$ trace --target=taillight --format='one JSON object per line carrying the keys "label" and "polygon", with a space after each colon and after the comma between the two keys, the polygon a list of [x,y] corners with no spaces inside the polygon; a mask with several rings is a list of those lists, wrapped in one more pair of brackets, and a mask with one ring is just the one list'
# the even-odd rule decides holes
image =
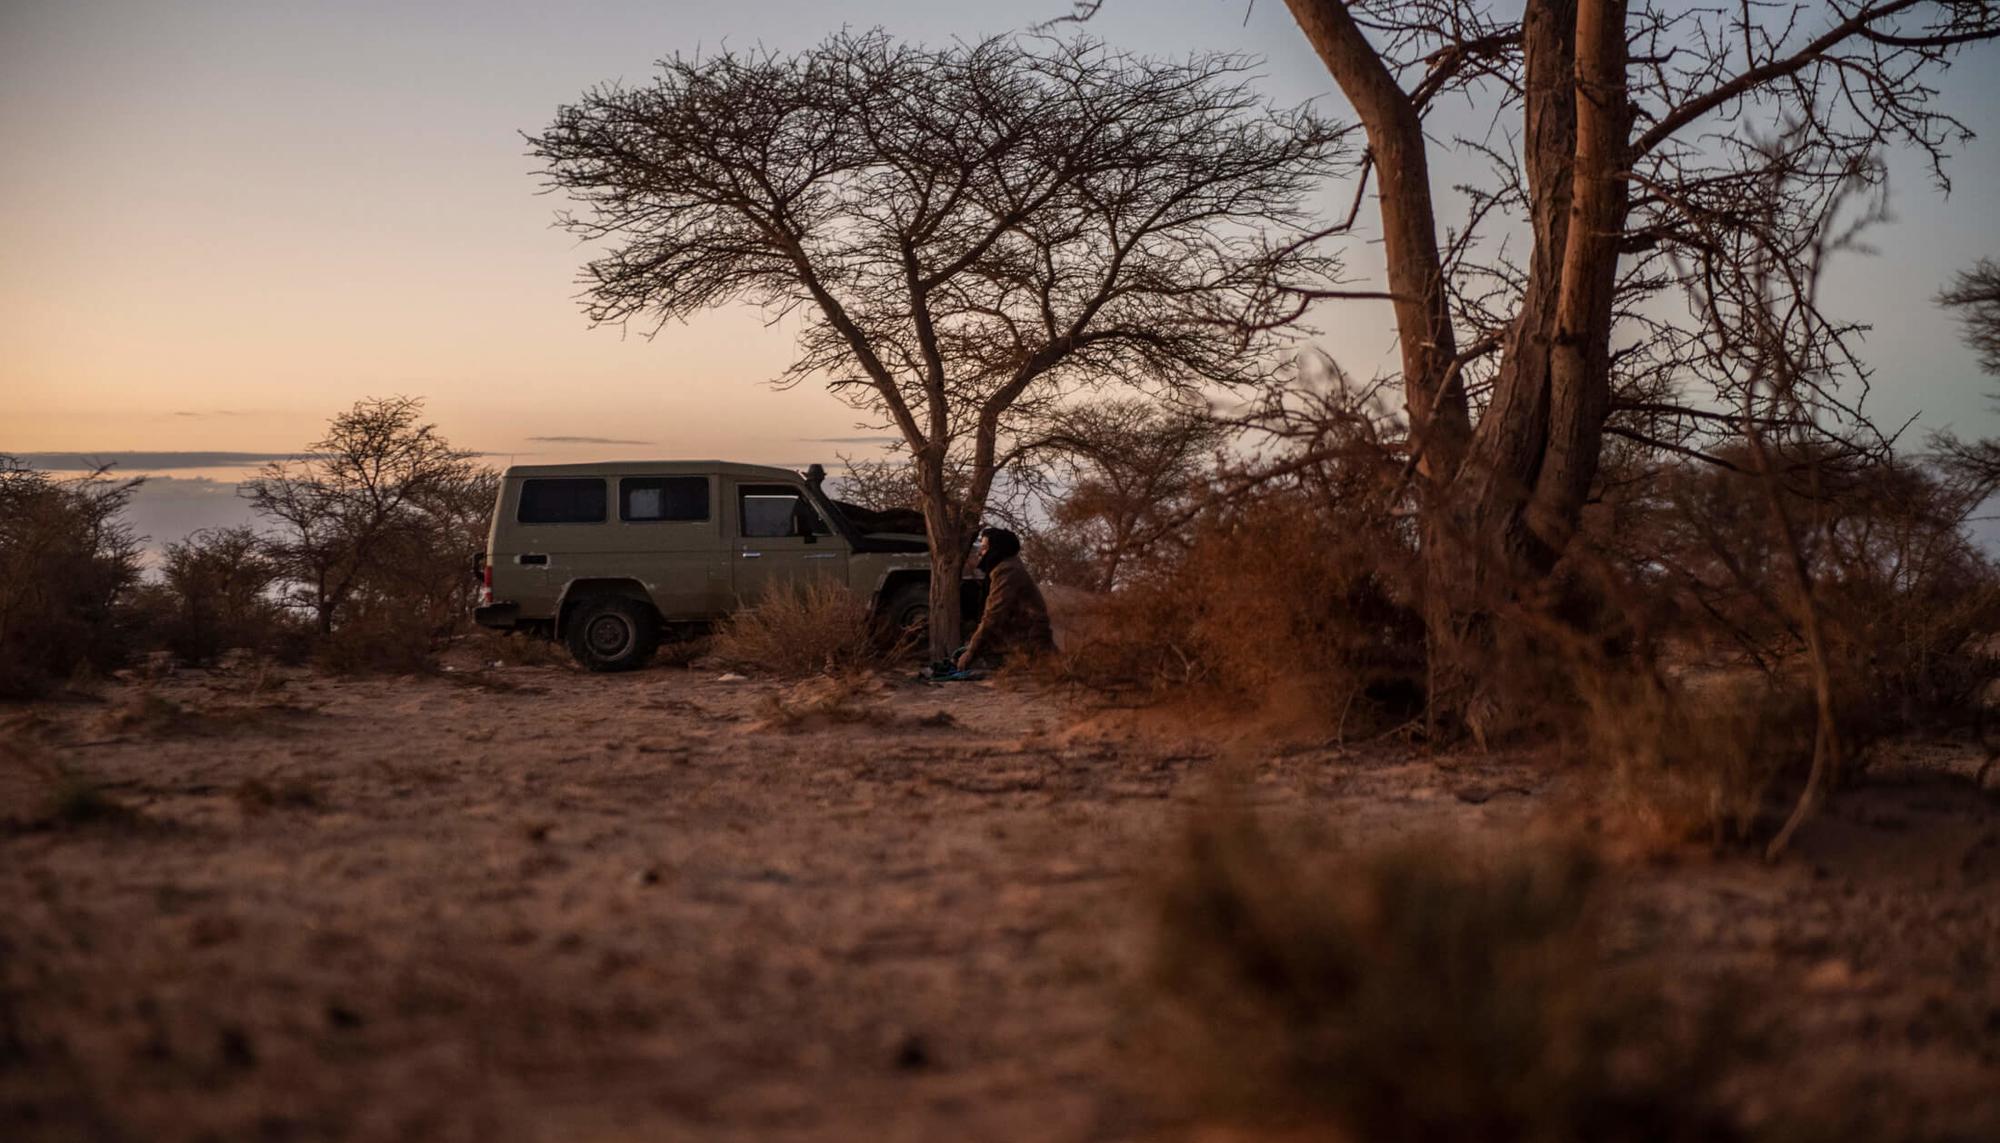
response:
{"label": "taillight", "polygon": [[480,604],[485,605],[493,603],[492,585],[493,581],[493,570],[490,562],[484,562],[481,571],[481,579]]}

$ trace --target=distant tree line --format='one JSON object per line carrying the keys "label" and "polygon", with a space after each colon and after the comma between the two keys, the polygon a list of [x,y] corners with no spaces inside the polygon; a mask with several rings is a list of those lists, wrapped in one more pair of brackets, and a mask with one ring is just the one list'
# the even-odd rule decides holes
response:
{"label": "distant tree line", "polygon": [[309,445],[299,460],[270,464],[242,488],[258,517],[258,525],[203,530],[162,546],[153,576],[145,574],[142,546],[122,518],[143,478],[122,480],[103,470],[65,481],[0,457],[0,697],[29,697],[128,665],[137,655],[156,650],[188,664],[210,664],[234,649],[292,660],[314,659],[336,669],[416,669],[465,626],[473,589],[468,556],[482,548],[497,488],[497,474],[443,439],[422,417],[421,400],[364,400],[332,419],[325,437]]}

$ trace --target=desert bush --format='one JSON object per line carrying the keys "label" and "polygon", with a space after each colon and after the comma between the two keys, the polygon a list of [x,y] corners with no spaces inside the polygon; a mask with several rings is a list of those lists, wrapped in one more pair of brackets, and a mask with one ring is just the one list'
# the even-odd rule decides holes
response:
{"label": "desert bush", "polygon": [[127,608],[139,576],[138,546],[120,517],[139,481],[114,481],[101,472],[72,480],[59,480],[0,456],[0,698],[31,697],[45,692],[83,670],[105,673],[121,665],[134,649],[135,621]]}
{"label": "desert bush", "polygon": [[317,632],[316,657],[332,670],[407,670],[427,666],[436,652],[463,629],[476,585],[469,574],[469,557],[483,547],[497,488],[497,476],[421,420],[421,400],[397,398],[363,401],[331,420],[327,433],[303,459],[266,466],[244,489],[272,534],[262,551],[275,567],[283,602]]}
{"label": "desert bush", "polygon": [[154,634],[160,645],[186,663],[211,663],[228,650],[243,648],[262,653],[279,650],[289,624],[270,592],[279,570],[268,557],[256,532],[246,527],[201,530],[164,548],[159,568],[159,583],[152,585],[155,598]]}
{"label": "desert bush", "polygon": [[1774,823],[1771,799],[1785,783],[1803,776],[1813,757],[1816,711],[1810,689],[1798,681],[1774,680],[1749,669],[1705,670],[1673,679],[1607,663],[1580,675],[1575,688],[1583,704],[1562,726],[1568,753],[1592,776],[1608,838],[1619,848],[1639,854],[1701,839],[1717,846],[1764,840]]}
{"label": "desert bush", "polygon": [[1711,1139],[1731,1136],[1714,1109],[1714,1081],[1731,1054],[1721,1007],[1679,1015],[1665,1004],[1658,984],[1639,970],[1611,966],[1598,935],[1591,863],[1577,851],[1559,847],[1487,859],[1440,840],[1349,853],[1307,836],[1277,837],[1248,815],[1229,814],[1196,821],[1162,883],[1149,979],[1164,1052],[1163,1086],[1194,1113],[1277,1131],[1282,1138],[1327,1137],[1373,1141]]}
{"label": "desert bush", "polygon": [[737,611],[718,627],[710,652],[721,661],[735,667],[789,676],[858,671],[884,662],[889,653],[873,621],[867,602],[841,584],[824,582],[779,586],[756,602]]}
{"label": "desert bush", "polygon": [[1104,597],[1084,626],[1090,633],[1072,640],[1061,661],[1067,678],[1097,689],[1204,695],[1253,708],[1282,707],[1321,712],[1339,729],[1357,731],[1413,716],[1423,702],[1423,626],[1412,595],[1411,549],[1386,516],[1371,522],[1322,512],[1305,493],[1286,490],[1215,505],[1189,526],[1184,552]]}
{"label": "desert bush", "polygon": [[[1133,485],[1118,459],[1084,466],[1100,484],[1156,490],[1171,509],[1135,515],[1130,547],[1113,574],[1114,586],[1066,643],[1061,668],[1070,680],[1090,688],[1219,700],[1234,709],[1308,716],[1337,734],[1368,732],[1403,723],[1424,709],[1426,644],[1417,529],[1413,518],[1397,508],[1407,490],[1407,458],[1397,451],[1400,422],[1377,386],[1357,386],[1330,366],[1325,374],[1273,389],[1250,419],[1274,445],[1269,454],[1226,464],[1200,454],[1227,441],[1212,423],[1200,417],[1113,418],[1109,440],[1132,437],[1171,471],[1157,483]],[[1123,496],[1093,497],[1100,507],[1117,505]]]}
{"label": "desert bush", "polygon": [[430,627],[397,600],[372,598],[350,599],[337,626],[312,640],[311,660],[317,667],[334,674],[412,674],[430,671],[441,642]]}
{"label": "desert bush", "polygon": [[[1780,452],[1774,464],[1778,494],[1798,528],[1800,549],[1812,582],[1812,602],[1825,624],[1828,663],[1850,711],[1872,716],[1856,728],[1876,733],[1969,717],[1986,687],[2000,672],[1988,643],[2000,627],[2000,574],[1967,535],[1966,523],[1985,498],[1985,487],[1908,459]],[[1619,543],[1633,580],[1679,603],[1672,637],[1695,658],[1718,662],[1732,654],[1776,680],[1794,669],[1804,650],[1798,590],[1754,473],[1710,465],[1675,464],[1657,471],[1651,496]],[[1748,465],[1739,452],[1723,449],[1720,460]]]}

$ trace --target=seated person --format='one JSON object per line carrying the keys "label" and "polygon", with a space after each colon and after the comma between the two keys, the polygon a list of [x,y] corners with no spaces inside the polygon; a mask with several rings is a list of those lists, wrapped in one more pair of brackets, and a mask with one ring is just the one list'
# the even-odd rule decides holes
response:
{"label": "seated person", "polygon": [[984,610],[979,624],[955,664],[959,670],[1012,657],[1037,655],[1055,650],[1046,604],[1035,582],[1019,558],[1021,543],[1015,534],[1005,528],[983,528],[975,554],[978,569],[986,575],[988,586]]}

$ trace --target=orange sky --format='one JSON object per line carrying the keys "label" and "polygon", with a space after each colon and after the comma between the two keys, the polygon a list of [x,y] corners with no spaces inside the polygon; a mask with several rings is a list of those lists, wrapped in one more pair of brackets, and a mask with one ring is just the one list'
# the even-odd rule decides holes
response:
{"label": "orange sky", "polygon": [[[790,360],[790,334],[741,309],[717,312],[648,341],[586,326],[572,295],[583,250],[548,224],[559,201],[539,195],[519,132],[540,129],[560,103],[601,80],[644,77],[656,56],[722,44],[803,48],[841,24],[880,24],[915,39],[975,36],[1067,10],[1067,0],[1040,0],[1045,11],[940,0],[859,0],[836,9],[803,0],[746,0],[730,5],[618,0],[571,4],[77,0],[9,0],[0,10],[0,352],[0,452],[301,449],[333,414],[364,395],[419,394],[453,442],[503,458],[558,460],[641,454],[803,463],[869,447],[827,439],[871,436],[849,409],[812,387],[777,393],[762,385]],[[1833,283],[1834,300],[1864,307],[1879,322],[1867,352],[1878,368],[1877,413],[1990,433],[1982,378],[1930,296],[1953,268],[2000,251],[2000,145],[1982,138],[1953,167],[1959,193],[1941,200],[1913,169],[1898,169],[1896,223],[1874,236],[1882,255]],[[1090,30],[1118,44],[1160,53],[1222,47],[1266,56],[1269,91],[1282,101],[1327,96],[1334,114],[1345,110],[1281,4],[1113,2]],[[1326,313],[1327,347],[1363,377],[1389,359],[1393,338],[1383,306],[1346,303]],[[1985,48],[1944,85],[1955,109],[1981,123],[2000,100],[2000,55]],[[1365,276],[1377,255],[1356,242],[1349,264]],[[591,437],[646,443],[598,445],[533,437]],[[1338,187],[1327,190],[1329,211],[1345,205]]]}

